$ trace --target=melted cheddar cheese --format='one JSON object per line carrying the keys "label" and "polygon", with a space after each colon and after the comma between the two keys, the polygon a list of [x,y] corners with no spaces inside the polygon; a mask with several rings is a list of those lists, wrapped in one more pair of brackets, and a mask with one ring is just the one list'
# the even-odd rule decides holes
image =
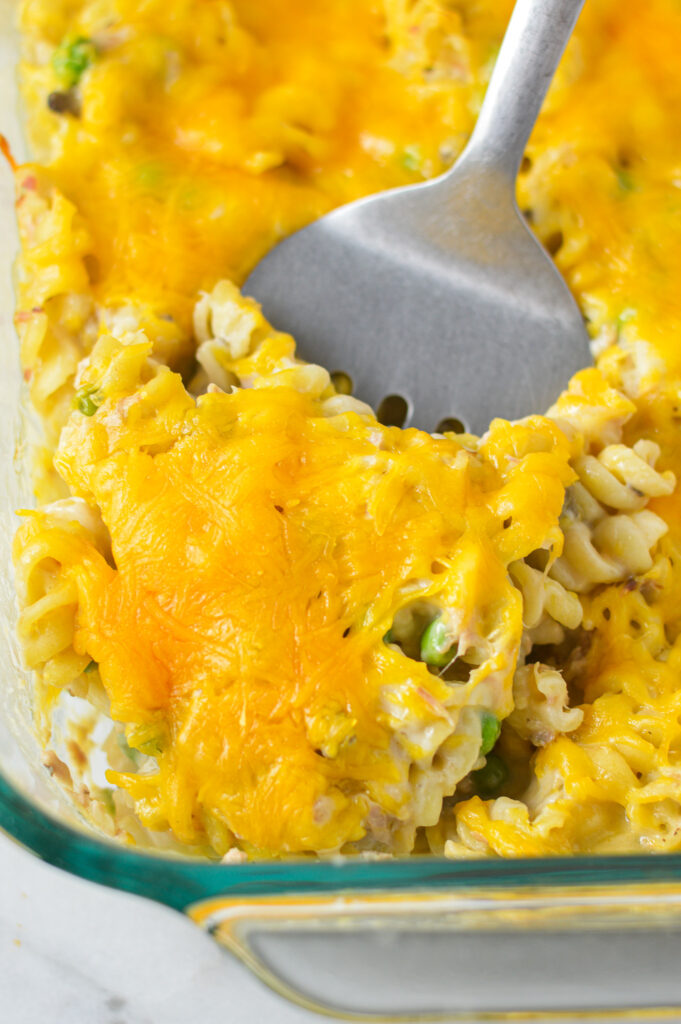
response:
{"label": "melted cheddar cheese", "polygon": [[[679,140],[681,9],[675,0],[589,0],[530,141],[518,184],[518,202],[579,300],[594,340],[598,367],[579,374],[549,412],[514,425],[496,421],[482,440],[383,427],[368,408],[337,392],[326,370],[297,360],[294,340],[271,327],[236,287],[276,241],[342,202],[441,173],[458,157],[472,128],[512,5],[511,0],[337,0],[321,5],[310,0],[24,0],[22,80],[37,163],[16,170],[21,239],[17,320],[26,379],[47,432],[36,478],[40,499],[61,499],[27,516],[16,543],[24,646],[38,677],[38,699],[51,707],[60,691],[103,696],[131,751],[148,757],[143,771],[130,758],[109,775],[144,824],[212,855],[413,850],[423,828],[431,849],[454,857],[681,848],[681,506],[674,479],[681,477],[681,149]],[[447,640],[442,662],[423,645],[436,625]]]}
{"label": "melted cheddar cheese", "polygon": [[[22,69],[25,92],[32,109],[31,135],[37,152],[48,161],[53,179],[76,204],[92,232],[91,271],[96,298],[107,307],[127,307],[132,295],[150,319],[169,316],[177,324],[179,353],[191,350],[189,335],[194,296],[225,276],[239,282],[272,244],[340,203],[444,169],[453,158],[472,123],[466,95],[416,81],[400,72],[380,8],[363,0],[334,0],[324,5],[271,0],[256,4],[206,0],[201,3],[115,0],[102,4],[59,2],[23,5],[27,58]],[[42,64],[41,46],[55,48],[66,38],[92,38],[98,53],[79,84],[80,116],[54,114],[46,104],[46,95],[64,85],[50,63]],[[38,17],[40,42],[31,46]]]}
{"label": "melted cheddar cheese", "polygon": [[[319,401],[286,385],[205,395],[196,405],[175,373],[159,372],[143,385],[148,342],[125,346],[103,338],[95,349],[88,380],[103,400],[93,417],[77,416],[65,429],[55,462],[74,492],[98,507],[112,537],[115,569],[96,553],[74,569],[81,596],[75,646],[97,660],[115,719],[161,733],[158,774],[117,778],[143,806],[143,821],[169,824],[180,840],[196,843],[205,816],[219,817],[247,848],[269,853],[334,850],[364,838],[367,816],[380,814],[400,823],[414,818],[408,771],[426,760],[430,737],[418,738],[421,722],[444,738],[452,733],[461,707],[493,707],[501,718],[510,710],[510,683],[522,633],[521,599],[505,572],[507,564],[552,541],[570,471],[568,442],[549,420],[511,427],[499,420],[477,454],[448,439],[381,426],[354,413],[323,417]],[[458,630],[495,641],[466,685],[454,688],[383,640],[399,608],[419,598],[458,608]],[[467,747],[466,734],[454,736],[454,746]],[[503,527],[510,507],[517,525]],[[474,734],[473,762],[480,738]]]}

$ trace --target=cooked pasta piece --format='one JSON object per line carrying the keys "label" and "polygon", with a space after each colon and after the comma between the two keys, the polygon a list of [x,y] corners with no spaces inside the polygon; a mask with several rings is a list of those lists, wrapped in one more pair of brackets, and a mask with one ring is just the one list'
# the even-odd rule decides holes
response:
{"label": "cooked pasta piece", "polygon": [[597,455],[585,454],[572,461],[580,480],[568,489],[565,512],[561,523],[565,538],[562,556],[549,568],[551,576],[569,590],[585,594],[598,584],[613,583],[648,571],[653,563],[651,551],[667,530],[665,522],[645,506],[650,498],[671,494],[675,486],[675,478],[672,472],[659,473],[654,467],[659,455],[659,447],[651,441],[640,440],[631,448],[621,444],[609,444]]}
{"label": "cooked pasta piece", "polygon": [[576,594],[568,590],[559,582],[538,569],[534,569],[526,561],[518,561],[509,567],[510,575],[522,593],[524,610],[523,619],[528,635],[528,642],[530,647],[535,644],[553,644],[562,642],[565,635],[565,629],[574,630],[582,623],[582,606]]}
{"label": "cooked pasta piece", "polygon": [[533,663],[519,668],[515,673],[513,687],[514,709],[509,718],[509,724],[521,737],[530,741],[536,747],[544,746],[558,735],[574,732],[583,721],[583,710],[569,707],[569,697],[565,680],[557,670],[549,666]]}
{"label": "cooked pasta piece", "polygon": [[[86,652],[76,652],[73,647],[78,601],[77,588],[63,570],[84,547],[92,547],[106,557],[109,550],[109,537],[97,512],[78,497],[56,501],[36,512],[28,512],[14,540],[14,558],[17,574],[17,589],[21,610],[18,622],[18,632],[26,665],[36,672],[38,691],[36,706],[39,711],[52,701],[57,691],[70,685],[84,673],[91,660]],[[41,728],[47,728],[44,717]]]}
{"label": "cooked pasta piece", "polygon": [[228,392],[233,386],[290,386],[317,396],[325,396],[320,410],[324,416],[331,417],[351,412],[373,419],[375,415],[369,406],[350,395],[336,393],[328,372],[321,367],[303,362],[295,356],[295,343],[290,336],[274,331],[265,320],[257,304],[251,299],[245,298],[231,282],[225,280],[218,282],[211,293],[203,295],[197,304],[194,315],[194,325],[198,341],[197,360],[200,368],[190,384],[192,394],[201,394],[212,384]]}
{"label": "cooked pasta piece", "polygon": [[85,226],[74,206],[54,186],[47,175],[37,167],[29,165],[16,173],[18,220],[22,250],[17,266],[18,300],[15,321],[21,344],[21,358],[32,401],[45,427],[47,443],[53,445],[70,411],[74,392],[72,384],[78,363],[91,348],[96,336],[96,324],[85,258],[92,250],[92,244]]}

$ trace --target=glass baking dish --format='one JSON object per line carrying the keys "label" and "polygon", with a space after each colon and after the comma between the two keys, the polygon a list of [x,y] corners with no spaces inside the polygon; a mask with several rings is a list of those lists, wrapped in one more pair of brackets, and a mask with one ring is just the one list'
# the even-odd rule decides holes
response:
{"label": "glass baking dish", "polygon": [[[12,320],[11,266],[16,248],[11,175],[0,173],[0,331],[3,348],[0,439],[0,626],[3,649],[0,695],[0,828],[40,858],[86,879],[156,900],[187,914],[282,995],[308,1008],[356,1020],[429,1020],[678,1019],[681,1015],[681,973],[678,968],[681,936],[681,855],[458,862],[429,857],[394,860],[312,860],[239,864],[217,864],[138,850],[103,837],[87,826],[42,765],[40,753],[30,727],[30,682],[22,669],[14,633],[16,613],[10,554],[16,509],[32,503],[24,454],[29,426],[21,402],[22,381]],[[4,98],[2,127],[18,159],[23,156],[15,81],[16,48],[12,0],[0,0],[0,93]]]}

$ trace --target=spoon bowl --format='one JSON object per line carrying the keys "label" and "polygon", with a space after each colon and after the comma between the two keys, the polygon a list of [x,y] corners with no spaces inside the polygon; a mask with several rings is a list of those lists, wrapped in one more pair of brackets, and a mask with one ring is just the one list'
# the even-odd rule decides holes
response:
{"label": "spoon bowl", "polygon": [[342,207],[280,243],[253,271],[244,289],[260,301],[268,320],[297,337],[299,355],[347,375],[354,395],[374,406],[381,422],[427,430],[462,429],[483,433],[494,415],[514,419],[548,407],[572,374],[592,361],[583,317],[556,267],[527,226],[515,202],[515,181],[524,146],[584,0],[518,0],[472,139],[453,169],[433,181],[384,193]]}

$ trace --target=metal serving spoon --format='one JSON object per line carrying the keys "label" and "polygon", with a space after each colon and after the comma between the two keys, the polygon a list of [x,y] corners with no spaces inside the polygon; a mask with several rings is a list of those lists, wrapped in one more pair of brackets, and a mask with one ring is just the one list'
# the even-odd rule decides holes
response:
{"label": "metal serving spoon", "polygon": [[551,259],[528,228],[515,202],[515,181],[528,138],[584,0],[517,0],[474,132],[454,168],[431,182],[389,191],[342,207],[278,244],[246,281],[245,290],[259,300],[273,325],[296,336],[300,356],[349,375],[355,396],[373,405],[382,421],[432,430],[458,427],[483,433],[494,415],[513,419],[548,408],[573,372],[591,362],[588,340],[581,313]]}

